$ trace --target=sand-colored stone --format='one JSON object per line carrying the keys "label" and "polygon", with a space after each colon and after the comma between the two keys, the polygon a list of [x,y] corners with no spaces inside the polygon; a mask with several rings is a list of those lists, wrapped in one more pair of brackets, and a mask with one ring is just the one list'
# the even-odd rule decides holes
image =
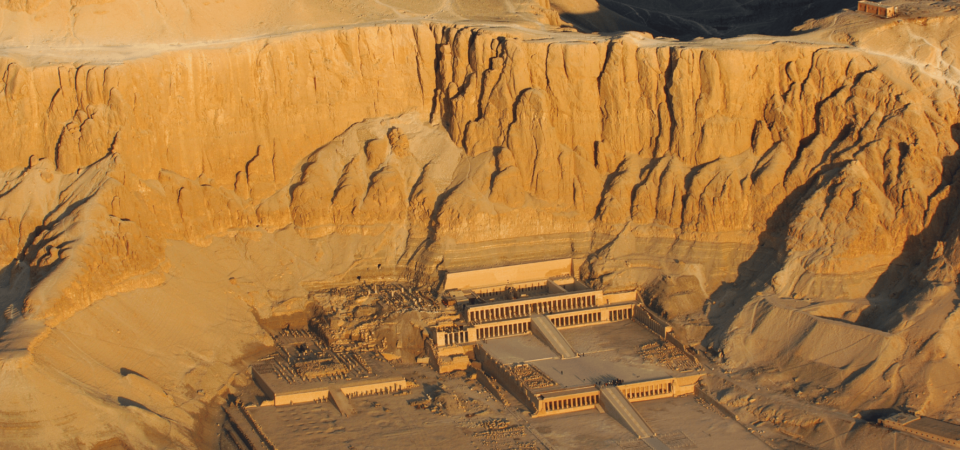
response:
{"label": "sand-colored stone", "polygon": [[[788,39],[757,37],[679,42],[633,33],[602,35],[565,32],[548,2],[511,2],[512,8],[460,2],[444,7],[414,2],[373,2],[352,13],[334,1],[322,13],[303,4],[184,5],[50,1],[4,3],[0,51],[0,129],[5,147],[0,154],[0,310],[0,396],[1,441],[29,449],[71,444],[83,448],[120,436],[130,445],[200,446],[192,435],[251,349],[267,341],[255,320],[304,310],[314,285],[380,277],[430,277],[440,265],[494,266],[497,258],[575,257],[579,276],[604,287],[647,288],[665,276],[682,286],[655,299],[689,340],[723,349],[730,370],[774,369],[824,390],[824,403],[843,411],[907,406],[944,419],[958,419],[956,279],[960,269],[960,225],[956,152],[960,146],[959,16],[907,1],[898,19],[886,21],[848,11],[807,23]],[[93,342],[113,339],[119,328],[125,350],[113,357]],[[558,10],[592,12],[593,2],[566,2]],[[180,347],[152,344],[179,336],[195,336]],[[823,356],[824,346],[850,342],[842,353]],[[219,22],[212,19],[229,6],[239,12]],[[113,325],[114,311],[131,327]],[[82,421],[66,432],[56,424]],[[483,24],[499,16],[510,24]],[[211,320],[223,328],[208,336]]]}

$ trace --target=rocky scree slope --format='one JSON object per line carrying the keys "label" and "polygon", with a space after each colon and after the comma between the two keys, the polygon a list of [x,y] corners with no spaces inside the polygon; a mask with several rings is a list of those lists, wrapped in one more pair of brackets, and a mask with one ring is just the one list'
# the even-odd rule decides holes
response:
{"label": "rocky scree slope", "polygon": [[[504,252],[502,243],[528,242],[534,253],[589,256],[581,274],[609,287],[645,287],[667,276],[694,277],[700,301],[673,314],[691,343],[731,346],[730,368],[784,367],[783,358],[818,362],[822,355],[797,353],[790,345],[766,357],[737,356],[779,328],[743,326],[746,299],[793,298],[813,305],[840,304],[802,317],[831,317],[878,328],[891,340],[879,365],[863,371],[864,362],[836,361],[843,376],[817,381],[827,389],[871,383],[883,373],[878,395],[837,397],[836,407],[850,411],[903,404],[908,391],[932,414],[955,419],[957,385],[942,385],[935,374],[910,368],[933,358],[955,369],[957,357],[942,350],[956,343],[954,304],[958,260],[956,154],[960,137],[957,81],[932,76],[912,62],[837,44],[757,40],[672,43],[633,33],[611,37],[485,27],[401,24],[316,32],[242,43],[231,48],[183,50],[106,66],[25,66],[11,59],[3,62],[0,120],[7,149],[0,157],[3,185],[0,189],[0,252],[8,262],[2,273],[2,369],[6,373],[0,415],[17,426],[0,432],[28,447],[48,445],[51,427],[81,413],[104,425],[76,431],[84,443],[119,435],[144,444],[160,435],[178,445],[189,445],[202,413],[174,401],[161,421],[124,401],[111,384],[93,383],[68,369],[64,359],[36,357],[59,330],[102,324],[87,310],[121,293],[169,285],[180,240],[202,247],[247,234],[278,233],[319,246],[348,241],[350,250],[316,257],[319,272],[307,282],[335,281],[375,270],[411,277],[478,262],[455,257],[482,248]],[[12,394],[56,377],[72,389],[73,407],[57,410],[55,404]],[[284,297],[243,297],[243,303],[263,318],[276,313]],[[196,367],[217,367],[218,381],[232,371],[213,353]],[[85,350],[84,357],[117,373],[126,367]],[[179,389],[175,375],[154,387],[158,399]],[[119,418],[148,433],[131,434],[109,426]],[[264,338],[257,335],[238,343],[230,359]],[[255,327],[249,318],[237,321],[233,334]],[[208,396],[182,393],[184,401],[212,401]],[[812,326],[797,329],[797,339],[817,334]]]}

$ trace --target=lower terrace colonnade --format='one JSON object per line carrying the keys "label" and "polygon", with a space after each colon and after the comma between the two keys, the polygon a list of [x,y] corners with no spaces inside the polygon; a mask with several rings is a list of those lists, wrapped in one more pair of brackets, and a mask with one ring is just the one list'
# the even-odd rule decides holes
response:
{"label": "lower terrace colonnade", "polygon": [[622,387],[621,390],[626,398],[629,400],[654,396],[665,395],[672,394],[674,390],[672,382],[659,382],[661,383],[648,384],[637,386],[632,386]]}
{"label": "lower terrace colonnade", "polygon": [[[674,394],[674,382],[671,380],[658,380],[649,382],[619,387],[620,390],[628,400],[632,401],[649,397],[669,396]],[[599,393],[595,392],[584,393],[571,397],[556,399],[542,399],[539,405],[540,411],[544,413],[552,413],[572,409],[588,407],[595,405],[599,402]]]}
{"label": "lower terrace colonnade", "polygon": [[599,396],[595,393],[589,393],[576,397],[554,400],[546,400],[542,402],[541,409],[545,412],[552,412],[575,408],[588,407],[595,405],[599,402]]}

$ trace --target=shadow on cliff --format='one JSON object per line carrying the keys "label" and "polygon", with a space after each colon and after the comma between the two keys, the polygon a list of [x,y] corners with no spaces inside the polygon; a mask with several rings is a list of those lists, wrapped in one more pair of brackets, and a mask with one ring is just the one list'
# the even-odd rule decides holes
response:
{"label": "shadow on cliff", "polygon": [[[943,159],[940,185],[931,198],[950,188],[951,192],[933,211],[927,226],[918,233],[907,238],[902,251],[888,266],[867,294],[871,305],[857,320],[856,325],[887,331],[899,323],[901,316],[892,313],[905,305],[903,301],[931,284],[924,279],[930,269],[930,263],[939,241],[960,243],[960,201],[960,151]],[[794,189],[777,208],[767,221],[765,231],[758,236],[760,244],[751,256],[738,266],[737,281],[722,284],[707,300],[715,305],[707,311],[706,318],[712,327],[701,343],[708,348],[719,349],[726,332],[739,311],[756,295],[769,287],[773,276],[780,269],[779,256],[784,250],[786,231],[791,219],[791,213],[820,175],[834,168],[835,164],[823,164],[816,173],[811,175],[807,183]],[[951,126],[952,138],[960,145],[960,123]]]}
{"label": "shadow on cliff", "polygon": [[786,230],[789,225],[793,211],[822,172],[830,170],[833,166],[828,164],[821,167],[819,171],[811,176],[807,182],[793,189],[777,207],[767,220],[763,231],[758,237],[759,245],[751,256],[739,265],[737,279],[731,283],[724,283],[708,297],[707,302],[714,305],[705,314],[711,328],[701,343],[705,348],[719,350],[722,346],[722,341],[730,325],[746,304],[758,294],[770,287],[773,276],[780,270],[779,257],[785,250]]}
{"label": "shadow on cliff", "polygon": [[[960,151],[942,159],[941,183],[930,199],[947,189],[951,190],[947,197],[943,199],[929,217],[927,226],[918,233],[907,238],[900,254],[889,264],[868,293],[870,307],[862,313],[857,321],[858,325],[883,330],[889,330],[897,326],[902,319],[901,315],[892,313],[905,305],[906,301],[930,285],[925,279],[931,267],[938,242],[945,241],[948,245],[951,237],[947,235],[960,225],[960,173]],[[960,124],[954,124],[951,128],[952,138],[960,147]]]}
{"label": "shadow on cliff", "polygon": [[560,17],[565,21],[572,24],[582,31],[606,33],[629,31],[649,32],[655,36],[689,40],[699,37],[708,38],[714,37],[727,38],[751,34],[786,36],[794,34],[793,29],[808,20],[827,17],[856,4],[826,0],[803,1],[799,0],[762,0],[746,3],[733,0],[718,0],[705,7],[702,1],[682,0],[674,2],[663,2],[652,0],[597,0],[599,10],[589,13],[575,14],[561,13]]}

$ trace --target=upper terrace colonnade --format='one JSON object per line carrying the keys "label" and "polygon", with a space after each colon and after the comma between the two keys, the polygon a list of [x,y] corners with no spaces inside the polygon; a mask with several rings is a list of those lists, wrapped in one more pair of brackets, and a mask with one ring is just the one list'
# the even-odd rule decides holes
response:
{"label": "upper terrace colonnade", "polygon": [[[432,333],[439,348],[452,345],[461,345],[479,340],[525,334],[530,332],[530,316],[506,320],[476,324],[465,328],[457,327],[445,329],[432,328]],[[630,302],[550,314],[544,314],[558,329],[631,319],[635,317],[637,304]]]}
{"label": "upper terrace colonnade", "polygon": [[582,292],[562,293],[528,299],[511,300],[489,304],[471,305],[466,308],[466,320],[471,323],[481,323],[529,316],[533,314],[543,314],[603,306],[607,304],[604,300],[603,291],[580,291]]}
{"label": "upper terrace colonnade", "polygon": [[579,326],[601,322],[625,320],[633,317],[638,295],[633,291],[606,294],[579,281],[573,275],[573,260],[563,259],[446,274],[444,285],[444,296],[448,305],[455,304],[463,322],[430,329],[437,347],[466,344],[477,340],[530,333],[530,316],[537,314],[546,315],[558,328]]}

